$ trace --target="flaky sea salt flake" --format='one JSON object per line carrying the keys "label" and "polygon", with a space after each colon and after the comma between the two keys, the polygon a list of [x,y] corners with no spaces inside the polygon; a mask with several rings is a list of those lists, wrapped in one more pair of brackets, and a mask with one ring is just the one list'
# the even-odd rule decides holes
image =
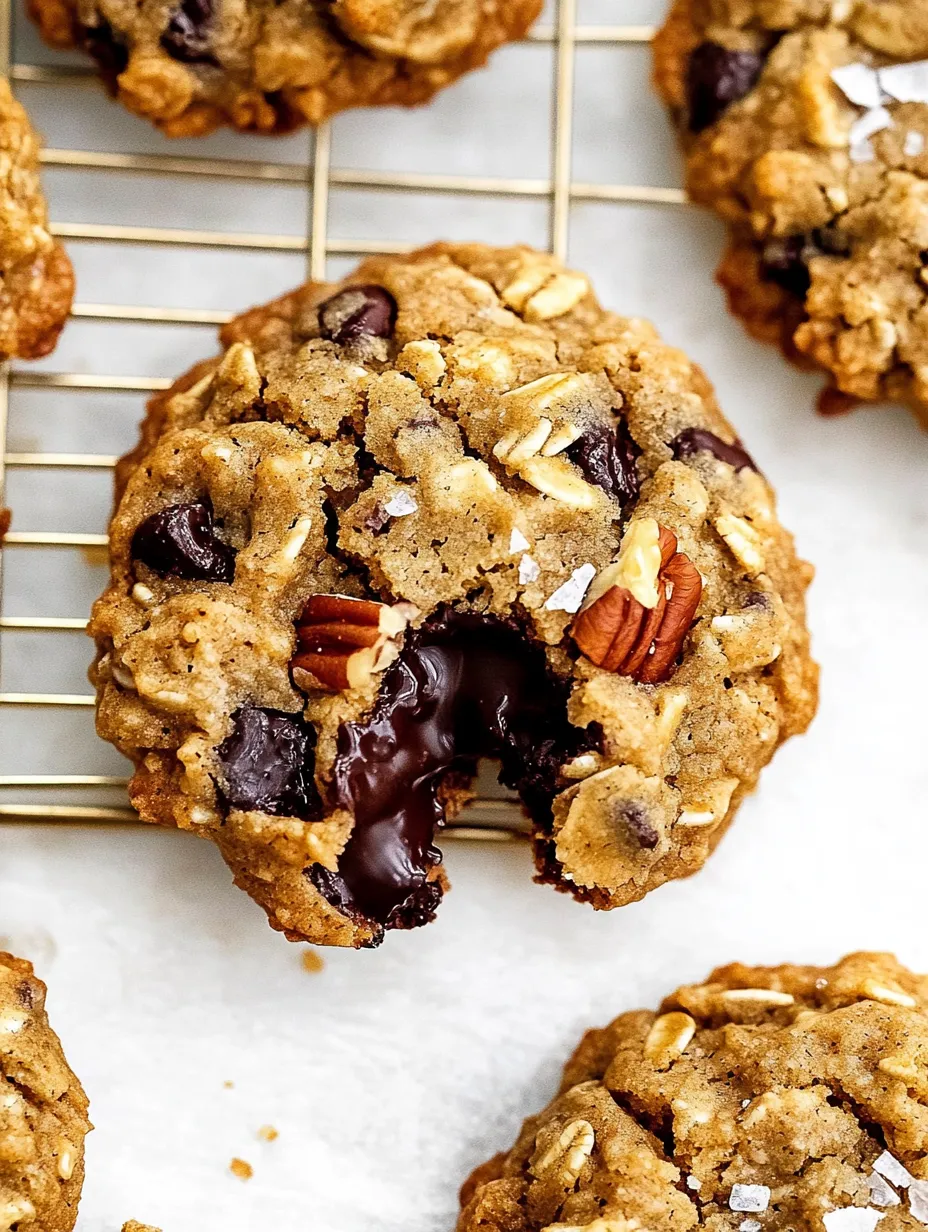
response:
{"label": "flaky sea salt flake", "polygon": [[849,133],[850,148],[849,153],[851,161],[859,163],[871,161],[875,155],[869,139],[875,134],[892,126],[892,118],[886,107],[878,106],[867,110],[851,127]]}
{"label": "flaky sea salt flake", "polygon": [[536,581],[540,575],[540,567],[531,556],[524,554],[521,558],[519,566],[519,582],[524,585],[532,583]]}
{"label": "flaky sea salt flake", "polygon": [[912,1180],[908,1188],[909,1209],[912,1216],[923,1224],[928,1225],[928,1181],[920,1180]]}
{"label": "flaky sea salt flake", "polygon": [[827,1232],[873,1232],[880,1220],[884,1217],[884,1213],[871,1208],[849,1207],[828,1212],[823,1215],[823,1222]]}
{"label": "flaky sea salt flake", "polygon": [[384,506],[385,512],[392,517],[403,517],[415,513],[418,509],[418,505],[414,498],[404,490],[400,490]]}
{"label": "flaky sea salt flake", "polygon": [[528,549],[531,546],[528,540],[520,530],[516,527],[511,532],[509,544],[509,551],[511,555],[515,555]]}
{"label": "flaky sea salt flake", "polygon": [[739,1225],[739,1232],[760,1232],[762,1226],[759,1221],[752,1219],[745,1219]]}
{"label": "flaky sea salt flake", "polygon": [[917,157],[924,151],[925,141],[923,134],[915,130],[911,130],[906,133],[903,148],[903,152],[906,157]]}
{"label": "flaky sea salt flake", "polygon": [[870,1192],[870,1200],[875,1206],[886,1207],[900,1204],[899,1196],[886,1180],[876,1172],[872,1172],[867,1180]]}
{"label": "flaky sea salt flake", "polygon": [[588,588],[596,572],[595,567],[591,564],[587,563],[574,570],[568,580],[551,595],[544,605],[545,610],[573,613],[578,611]]}
{"label": "flaky sea salt flake", "polygon": [[696,1177],[689,1174],[686,1178],[686,1187],[692,1191],[699,1191],[702,1186],[702,1182]]}
{"label": "flaky sea salt flake", "polygon": [[856,105],[867,108],[878,107],[883,100],[878,73],[875,69],[861,63],[851,63],[832,70],[831,78],[850,102]]}
{"label": "flaky sea salt flake", "polygon": [[888,1151],[884,1151],[876,1160],[873,1165],[873,1170],[897,1187],[906,1188],[910,1186],[914,1179],[911,1173]]}
{"label": "flaky sea salt flake", "polygon": [[928,103],[928,60],[917,61],[886,66],[878,71],[879,84],[883,91],[895,101],[902,102]]}
{"label": "flaky sea salt flake", "polygon": [[729,1202],[729,1206],[732,1211],[741,1212],[764,1212],[768,1208],[771,1192],[770,1188],[764,1185],[736,1184],[732,1187]]}

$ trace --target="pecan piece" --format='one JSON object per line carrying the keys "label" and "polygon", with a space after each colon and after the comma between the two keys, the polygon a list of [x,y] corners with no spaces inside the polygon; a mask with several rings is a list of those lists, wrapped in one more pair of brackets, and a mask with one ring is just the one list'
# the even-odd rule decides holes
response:
{"label": "pecan piece", "polygon": [[588,659],[607,670],[631,677],[640,683],[659,683],[670,677],[685,636],[691,626],[702,592],[702,577],[686,555],[677,551],[677,538],[672,532],[648,517],[631,523],[624,537],[618,560],[599,574],[570,630],[577,646]]}
{"label": "pecan piece", "polygon": [[332,692],[365,686],[374,674],[381,671],[395,660],[399,651],[398,638],[416,611],[412,604],[401,603],[391,606],[377,602],[340,595],[320,594],[309,598],[297,623],[298,652],[291,661],[294,681],[302,689],[319,688]]}

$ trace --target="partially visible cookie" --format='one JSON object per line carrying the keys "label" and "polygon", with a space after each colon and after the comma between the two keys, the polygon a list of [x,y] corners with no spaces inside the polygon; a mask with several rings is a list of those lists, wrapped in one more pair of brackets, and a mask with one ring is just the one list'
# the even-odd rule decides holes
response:
{"label": "partially visible cookie", "polygon": [[687,161],[687,187],[691,198],[716,210],[730,225],[730,242],[718,274],[732,310],[758,339],[779,343],[789,358],[829,374],[820,409],[836,412],[862,401],[889,400],[905,403],[928,424],[928,0],[858,0],[854,3],[827,3],[823,0],[677,0],[655,42],[655,81],[678,124]]}
{"label": "partially visible cookie", "polygon": [[134,1220],[130,1220],[123,1225],[122,1232],[161,1232],[161,1230],[150,1225],[146,1225]]}
{"label": "partially visible cookie", "polygon": [[51,352],[70,310],[74,288],[73,270],[64,248],[49,234],[47,208],[39,177],[39,156],[40,142],[23,107],[13,98],[7,79],[0,77],[0,357],[38,358]]}
{"label": "partially visible cookie", "polygon": [[479,1167],[463,1188],[458,1232],[686,1232],[698,1228],[727,1232],[855,1232],[918,1230],[928,1223],[928,977],[913,974],[887,954],[857,953],[830,967],[729,965],[713,972],[706,983],[680,988],[655,1013],[643,1010],[623,1014],[605,1029],[588,1031],[565,1069],[560,1094],[544,1111],[526,1121],[514,1147]]}
{"label": "partially visible cookie", "polygon": [[362,0],[225,0],[182,0],[174,5],[161,0],[29,0],[29,10],[46,40],[56,47],[84,47],[96,60],[105,83],[126,106],[172,136],[198,136],[222,125],[257,132],[282,132],[306,123],[317,124],[345,108],[385,104],[419,105],[466,72],[483,65],[498,45],[523,37],[541,9],[541,0]]}
{"label": "partially visible cookie", "polygon": [[447,886],[435,832],[468,797],[478,758],[500,759],[502,781],[520,795],[533,824],[538,877],[601,909],[619,906],[703,865],[780,742],[806,727],[815,709],[817,680],[804,619],[804,591],[811,575],[777,518],[772,490],[720,412],[704,374],[645,323],[603,310],[585,277],[532,249],[441,244],[409,255],[370,259],[341,284],[310,284],[226,326],[221,356],[200,365],[151,404],[139,448],[120,465],[121,498],[111,525],[111,584],[92,612],[99,732],[135,761],[131,797],[144,819],[193,831],[218,843],[236,878],[287,935],[326,944],[367,945],[431,919]]}
{"label": "partially visible cookie", "polygon": [[31,963],[0,952],[0,1232],[70,1232],[75,1223],[84,1175],[84,1138],[91,1126],[87,1116],[88,1101],[77,1079],[68,1066],[57,1037],[50,1027],[45,1011],[46,986],[34,975]]}

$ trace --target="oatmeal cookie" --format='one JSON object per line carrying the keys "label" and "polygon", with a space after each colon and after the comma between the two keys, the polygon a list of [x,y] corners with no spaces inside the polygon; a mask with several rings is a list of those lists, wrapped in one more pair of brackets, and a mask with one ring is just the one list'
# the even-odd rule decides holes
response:
{"label": "oatmeal cookie", "polygon": [[732,308],[755,337],[780,344],[789,358],[829,374],[819,407],[834,412],[863,401],[888,400],[907,404],[927,427],[928,423],[928,0],[783,0],[677,0],[655,42],[655,81],[678,123],[687,160],[687,188],[693,200],[712,207],[730,224],[730,242],[717,275]]}
{"label": "oatmeal cookie", "polygon": [[714,971],[705,984],[679,988],[655,1013],[643,1010],[623,1014],[606,1028],[587,1032],[565,1070],[560,1093],[544,1111],[526,1121],[514,1147],[479,1167],[463,1188],[459,1232],[684,1232],[701,1227],[716,1232],[859,1232],[916,1230],[928,1223],[928,1119],[923,1098],[928,1087],[928,977],[910,973],[889,954],[855,953],[829,968],[787,965],[765,969],[733,964]]}
{"label": "oatmeal cookie", "polygon": [[87,1118],[87,1099],[78,1081],[67,1065],[58,1039],[51,1029],[44,1009],[46,990],[28,962],[0,952],[0,1232],[70,1232],[75,1223],[84,1174],[84,1138],[91,1126]]}
{"label": "oatmeal cookie", "polygon": [[46,203],[39,180],[39,156],[40,142],[23,107],[13,98],[7,79],[0,77],[0,360],[14,356],[33,360],[51,352],[70,310],[74,287],[72,267],[63,247],[49,235]]}
{"label": "oatmeal cookie", "polygon": [[468,795],[477,758],[499,759],[502,782],[520,794],[534,827],[538,877],[602,909],[623,904],[702,865],[780,741],[806,727],[815,708],[816,670],[810,660],[802,597],[810,575],[776,518],[772,491],[722,415],[704,375],[644,322],[603,311],[584,276],[529,248],[439,245],[406,256],[370,259],[340,284],[311,284],[238,318],[221,332],[225,350],[152,401],[138,449],[119,466],[120,501],[111,526],[111,584],[93,610],[99,731],[137,764],[130,795],[143,818],[212,837],[244,887],[291,938],[331,944],[374,945],[386,930],[430,920],[446,885],[433,834]]}
{"label": "oatmeal cookie", "polygon": [[103,82],[129,109],[150,120],[169,136],[198,136],[225,124],[246,131],[284,132],[309,122],[314,125],[347,108],[371,105],[419,105],[466,72],[483,65],[498,45],[523,37],[541,9],[542,0],[366,0],[226,0],[221,6],[213,0],[182,0],[174,5],[163,0],[29,0],[28,8],[47,42],[58,47],[82,47],[97,61]]}

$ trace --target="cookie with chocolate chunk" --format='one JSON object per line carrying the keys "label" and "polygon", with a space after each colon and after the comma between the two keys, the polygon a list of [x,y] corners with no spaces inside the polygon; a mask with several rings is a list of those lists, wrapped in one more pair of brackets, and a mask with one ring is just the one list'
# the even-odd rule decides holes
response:
{"label": "cookie with chocolate chunk", "polygon": [[458,1232],[685,1232],[702,1227],[718,1232],[859,1232],[916,1230],[928,1222],[928,1127],[923,1100],[928,1076],[928,977],[911,973],[888,954],[857,953],[830,967],[729,965],[713,972],[705,984],[679,988],[658,1010],[626,1012],[604,1029],[588,1031],[566,1067],[559,1095],[543,1112],[527,1120],[513,1148],[480,1166],[463,1188]]}
{"label": "cookie with chocolate chunk", "polygon": [[372,105],[419,105],[466,72],[484,65],[489,55],[503,43],[523,37],[541,9],[542,0],[364,0],[224,0],[183,0],[167,4],[158,0],[29,0],[28,8],[47,42],[57,47],[82,47],[97,61],[103,82],[127,108],[150,120],[169,136],[198,136],[223,125],[262,133],[287,131],[307,123],[314,125],[347,108]]}
{"label": "cookie with chocolate chunk", "polygon": [[40,142],[23,107],[13,98],[7,79],[0,76],[0,359],[15,357],[35,359],[51,352],[70,310],[74,288],[73,270],[63,247],[49,234],[47,208],[39,177]]}
{"label": "cookie with chocolate chunk", "polygon": [[120,466],[121,497],[111,526],[112,582],[92,612],[99,731],[136,762],[131,795],[143,818],[212,837],[244,887],[291,938],[358,946],[431,919],[447,885],[435,839],[444,819],[467,799],[477,760],[498,759],[501,781],[520,796],[533,827],[538,877],[599,908],[615,907],[701,867],[779,743],[808,724],[817,698],[802,601],[810,573],[777,520],[772,491],[718,409],[704,375],[645,324],[604,311],[584,276],[531,249],[439,245],[406,256],[370,259],[341,284],[311,284],[238,318],[222,331],[223,351],[152,401],[139,448]]}
{"label": "cookie with chocolate chunk", "polygon": [[70,1232],[75,1223],[84,1175],[84,1138],[91,1128],[87,1115],[88,1102],[79,1082],[66,1063],[59,1040],[50,1027],[45,1011],[46,986],[34,975],[31,963],[0,951],[0,1228],[14,1230],[32,1228],[58,1232]]}
{"label": "cookie with chocolate chunk", "polygon": [[655,42],[655,81],[676,120],[687,160],[686,186],[692,199],[714,209],[730,225],[729,245],[717,274],[733,311],[756,338],[779,344],[792,361],[824,371],[829,380],[819,402],[823,412],[841,411],[859,402],[887,400],[904,403],[928,427],[928,0],[860,0],[852,5],[801,0],[785,5],[755,0],[677,0]]}

